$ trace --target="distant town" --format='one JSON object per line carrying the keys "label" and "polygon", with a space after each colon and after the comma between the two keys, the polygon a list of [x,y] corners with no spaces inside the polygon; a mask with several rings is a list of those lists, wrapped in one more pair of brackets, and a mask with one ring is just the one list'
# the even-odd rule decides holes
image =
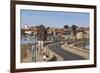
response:
{"label": "distant town", "polygon": [[46,62],[53,61],[59,61],[76,60],[84,60],[89,59],[89,41],[90,31],[89,27],[81,27],[76,25],[68,26],[70,25],[65,25],[61,28],[53,27],[46,27],[46,26],[42,24],[37,26],[33,26],[29,27],[28,24],[24,24],[24,28],[21,28],[21,62],[41,62],[48,61]]}

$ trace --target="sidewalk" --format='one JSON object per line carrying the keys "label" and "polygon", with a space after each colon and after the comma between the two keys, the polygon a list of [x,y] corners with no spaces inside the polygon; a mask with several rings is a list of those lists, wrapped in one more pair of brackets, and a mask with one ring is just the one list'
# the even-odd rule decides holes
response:
{"label": "sidewalk", "polygon": [[69,45],[66,45],[66,43],[60,46],[65,50],[78,55],[84,57],[85,59],[89,59],[89,52],[87,52],[81,49],[82,48],[77,48],[73,46]]}

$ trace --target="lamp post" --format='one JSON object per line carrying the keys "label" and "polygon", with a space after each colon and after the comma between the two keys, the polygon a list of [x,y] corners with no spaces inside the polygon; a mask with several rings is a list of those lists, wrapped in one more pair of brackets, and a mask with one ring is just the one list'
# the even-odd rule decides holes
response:
{"label": "lamp post", "polygon": [[[33,43],[31,47],[32,49],[32,62],[36,61],[35,60],[35,54],[34,56],[35,52],[34,47],[35,49],[34,45],[35,46]],[[34,32],[33,35],[34,37]],[[34,38],[33,40],[35,41]]]}
{"label": "lamp post", "polygon": [[36,42],[36,34],[35,36],[35,63],[37,60],[37,53]]}
{"label": "lamp post", "polygon": [[37,59],[37,52],[36,41],[36,37],[35,33],[33,33],[34,39],[33,37],[34,41],[34,42],[31,48],[32,48],[32,61],[34,62],[35,61],[36,63]]}
{"label": "lamp post", "polygon": [[85,37],[84,30],[86,29],[82,28],[83,40],[83,49],[85,49]]}

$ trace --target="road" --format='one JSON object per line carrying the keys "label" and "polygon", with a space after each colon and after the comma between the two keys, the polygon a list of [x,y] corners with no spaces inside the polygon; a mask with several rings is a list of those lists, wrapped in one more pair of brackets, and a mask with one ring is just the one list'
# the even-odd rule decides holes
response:
{"label": "road", "polygon": [[[55,53],[61,57],[64,59],[62,60],[84,60],[86,58],[82,58],[84,57],[78,55],[65,50],[62,48],[61,49],[61,44],[59,43],[55,43],[57,44],[53,44],[48,46],[49,48],[50,49]],[[70,49],[70,48],[69,47],[69,49]]]}

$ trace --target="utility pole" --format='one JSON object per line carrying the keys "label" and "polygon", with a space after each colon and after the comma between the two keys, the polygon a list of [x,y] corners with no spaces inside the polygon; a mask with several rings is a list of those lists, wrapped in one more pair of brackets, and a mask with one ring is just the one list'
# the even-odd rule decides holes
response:
{"label": "utility pole", "polygon": [[37,60],[37,53],[36,42],[36,34],[35,36],[35,63]]}
{"label": "utility pole", "polygon": [[[35,45],[34,44],[31,46],[32,50],[32,62],[36,61],[35,60],[35,54],[34,56],[35,52],[34,47]],[[36,36],[34,34],[33,32],[33,36]]]}

